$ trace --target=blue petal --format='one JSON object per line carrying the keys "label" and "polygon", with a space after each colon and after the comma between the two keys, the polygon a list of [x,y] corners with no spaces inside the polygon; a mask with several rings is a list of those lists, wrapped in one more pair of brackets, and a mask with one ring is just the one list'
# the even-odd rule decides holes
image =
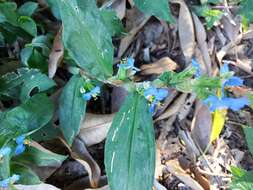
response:
{"label": "blue petal", "polygon": [[134,62],[135,62],[134,58],[131,57],[127,59],[127,66],[131,68],[134,67]]}
{"label": "blue petal", "polygon": [[15,155],[19,155],[23,153],[24,152],[26,147],[25,146],[24,144],[20,144],[16,147],[15,151]]}
{"label": "blue petal", "polygon": [[246,97],[236,98],[232,98],[224,97],[226,98],[222,98],[222,101],[224,105],[227,105],[225,106],[233,110],[234,111],[238,111],[244,107],[245,106],[250,104],[250,102],[248,98]]}
{"label": "blue petal", "polygon": [[231,77],[225,81],[224,86],[224,87],[228,87],[228,86],[232,87],[239,86],[243,85],[243,80],[241,78],[234,76]]}
{"label": "blue petal", "polygon": [[167,97],[169,93],[168,92],[166,89],[158,89],[156,94],[155,97],[156,100],[161,101]]}
{"label": "blue petal", "polygon": [[11,148],[7,147],[3,147],[5,148],[0,149],[0,156],[2,156],[9,155],[11,151]]}
{"label": "blue petal", "polygon": [[13,183],[17,182],[20,178],[20,175],[17,175],[16,174],[12,175],[12,177],[10,178],[10,182]]}
{"label": "blue petal", "polygon": [[144,91],[144,96],[146,97],[150,96],[154,96],[157,92],[157,89],[153,87],[151,87],[149,88]]}
{"label": "blue petal", "polygon": [[150,105],[149,110],[149,112],[153,115],[155,111],[156,106],[156,102],[154,102]]}
{"label": "blue petal", "polygon": [[0,181],[0,187],[5,189],[8,188],[10,181],[10,179],[8,178],[2,181]]}
{"label": "blue petal", "polygon": [[24,135],[22,135],[16,138],[16,143],[19,144],[23,144],[24,141],[26,136]]}
{"label": "blue petal", "polygon": [[212,111],[212,112],[216,110],[217,109],[226,108],[226,104],[225,106],[222,101],[216,96],[212,95],[211,94],[208,98],[203,101],[203,103],[209,106],[210,111]]}
{"label": "blue petal", "polygon": [[225,63],[220,69],[220,74],[224,74],[229,72],[229,70],[228,63]]}
{"label": "blue petal", "polygon": [[86,93],[85,92],[82,96],[84,100],[88,101],[91,100],[92,96],[90,92]]}
{"label": "blue petal", "polygon": [[91,90],[91,94],[92,94],[96,95],[100,93],[100,88],[101,87],[97,86]]}
{"label": "blue petal", "polygon": [[192,59],[192,67],[195,68],[195,77],[197,78],[201,76],[201,69],[199,63],[194,59]]}

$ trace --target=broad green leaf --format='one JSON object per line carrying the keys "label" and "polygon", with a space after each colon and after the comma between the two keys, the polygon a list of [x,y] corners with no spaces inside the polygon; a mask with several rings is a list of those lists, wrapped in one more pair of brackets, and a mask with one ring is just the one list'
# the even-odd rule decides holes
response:
{"label": "broad green leaf", "polygon": [[3,46],[4,46],[5,42],[5,40],[3,35],[0,31],[0,47]]}
{"label": "broad green leaf", "polygon": [[248,147],[252,155],[253,155],[253,137],[252,139],[253,132],[253,128],[251,127],[243,126],[243,130],[245,135]]}
{"label": "broad green leaf", "polygon": [[33,142],[31,146],[27,146],[27,147],[24,153],[19,156],[15,157],[14,160],[19,163],[21,163],[25,165],[33,165],[41,167],[51,166],[54,167],[60,166],[62,163],[67,157],[67,156],[60,155],[52,152],[46,149],[39,144],[34,142]]}
{"label": "broad green leaf", "polygon": [[20,184],[27,185],[31,185],[40,184],[41,182],[39,178],[36,174],[35,172],[34,172],[28,167],[22,164],[14,162],[14,164],[12,161],[11,166],[11,171],[13,174],[17,174],[20,175],[20,180],[17,182]]}
{"label": "broad green leaf", "polygon": [[55,17],[60,20],[61,16],[60,18],[60,13],[57,2],[56,0],[46,0],[47,3],[51,9],[52,12]]}
{"label": "broad green leaf", "polygon": [[64,46],[68,51],[70,57],[75,61],[77,65],[84,69],[89,74],[96,77],[101,80],[104,80],[112,76],[113,52],[113,47],[110,32],[107,28],[102,18],[94,0],[79,1],[75,0],[69,1],[63,0],[57,0],[60,11],[61,17],[63,24],[63,39]]}
{"label": "broad green leaf", "polygon": [[[5,155],[1,161],[0,159],[0,181],[9,177],[10,175],[10,155],[6,155],[6,157]],[[2,145],[0,145],[0,148],[2,148]]]}
{"label": "broad green leaf", "polygon": [[0,77],[0,95],[1,95],[13,98],[19,98],[23,101],[28,98],[30,97],[30,93],[33,89],[37,88],[37,91],[40,92],[45,91],[55,86],[55,82],[51,79],[49,79],[46,75],[39,72],[38,70],[34,69],[21,68],[17,70],[17,73],[15,72],[8,73]]}
{"label": "broad green leaf", "polygon": [[38,7],[38,3],[32,2],[33,1],[29,1],[25,3],[19,7],[18,12],[19,15],[26,16],[31,16],[35,11]]}
{"label": "broad green leaf", "polygon": [[110,31],[112,37],[113,36],[122,35],[125,31],[125,30],[122,23],[121,23],[120,19],[116,16],[116,12],[111,10],[101,10],[100,13],[103,19],[105,24],[109,31]]}
{"label": "broad green leaf", "polygon": [[7,22],[15,26],[17,26],[17,17],[18,17],[15,11],[16,11],[17,6],[16,3],[11,2],[7,2],[3,3],[0,2],[0,23]]}
{"label": "broad green leaf", "polygon": [[252,22],[253,22],[253,0],[242,0],[240,4],[240,11],[239,11],[241,16],[243,17],[243,28],[246,30],[247,29],[249,24]]}
{"label": "broad green leaf", "polygon": [[230,189],[233,190],[252,190],[253,188],[253,172],[251,171],[247,171],[243,170],[239,171],[238,170],[240,170],[238,167],[237,170],[237,172],[235,176],[233,172],[232,175],[233,173],[232,181],[230,185]]}
{"label": "broad green leaf", "polygon": [[0,116],[0,146],[1,146],[6,142],[22,134],[24,134],[37,129],[45,125],[51,120],[53,116],[54,108],[53,104],[45,94],[37,94],[21,105],[10,110],[2,113]]}
{"label": "broad green leaf", "polygon": [[37,27],[35,22],[31,17],[25,16],[20,16],[18,19],[18,23],[20,27],[32,36],[37,36]]}
{"label": "broad green leaf", "polygon": [[170,22],[174,22],[174,19],[171,13],[169,5],[168,0],[159,0],[159,2],[152,0],[134,0],[134,2],[139,9],[146,14],[151,15],[157,16],[158,17],[162,19]]}
{"label": "broad green leaf", "polygon": [[212,142],[218,138],[219,138],[219,136],[224,126],[226,118],[227,112],[227,110],[225,109],[218,110],[220,109],[216,110],[215,111],[213,114],[213,120],[212,129],[210,137],[210,142]]}
{"label": "broad green leaf", "polygon": [[31,135],[31,138],[39,142],[42,141],[46,141],[54,139],[58,137],[62,136],[62,134],[59,128],[60,127],[55,127],[51,124],[53,123],[51,121],[50,123],[40,129]]}
{"label": "broad green leaf", "polygon": [[64,88],[60,97],[59,104],[59,115],[60,127],[68,144],[72,144],[73,141],[75,137],[78,133],[80,128],[80,124],[84,116],[86,108],[86,102],[82,97],[80,90],[80,89],[84,84],[84,80],[81,76],[77,75],[73,75],[71,79],[69,81]]}
{"label": "broad green leaf", "polygon": [[116,115],[114,119],[111,127],[108,133],[105,148],[105,167],[109,185],[111,190],[131,190],[135,189],[148,190],[152,189],[154,177],[155,161],[155,146],[153,126],[152,116],[149,112],[149,107],[147,102],[143,97],[136,93],[128,95],[128,96],[120,110]]}

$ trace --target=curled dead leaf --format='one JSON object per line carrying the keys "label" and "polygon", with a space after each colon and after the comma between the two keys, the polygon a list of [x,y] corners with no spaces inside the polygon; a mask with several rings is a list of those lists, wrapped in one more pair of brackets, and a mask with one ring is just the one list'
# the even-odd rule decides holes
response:
{"label": "curled dead leaf", "polygon": [[173,61],[173,60],[168,57],[165,57],[153,63],[149,64],[142,65],[140,69],[141,69],[141,74],[144,75],[156,74],[158,75],[166,71],[172,71],[176,70],[177,66],[177,63]]}
{"label": "curled dead leaf", "polygon": [[53,45],[51,52],[49,56],[48,69],[48,74],[49,78],[53,78],[57,70],[58,65],[59,65],[63,58],[64,50],[64,48],[61,40],[62,30],[62,26],[56,35],[54,40]]}

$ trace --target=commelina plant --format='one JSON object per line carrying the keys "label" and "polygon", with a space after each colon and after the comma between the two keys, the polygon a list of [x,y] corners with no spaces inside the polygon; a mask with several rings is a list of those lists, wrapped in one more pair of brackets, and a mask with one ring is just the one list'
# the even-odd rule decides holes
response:
{"label": "commelina plant", "polygon": [[[4,43],[11,43],[20,38],[29,41],[21,51],[20,55],[22,66],[15,71],[7,73],[0,78],[0,100],[14,100],[20,103],[17,107],[0,112],[0,189],[15,188],[13,184],[37,184],[42,182],[29,166],[33,164],[40,166],[53,166],[61,164],[67,157],[44,150],[36,141],[43,140],[38,136],[45,131],[56,135],[55,129],[50,128],[56,112],[59,119],[59,126],[67,144],[71,146],[79,131],[81,122],[85,116],[87,102],[99,96],[103,85],[111,85],[125,88],[128,94],[123,104],[114,119],[107,136],[105,147],[105,158],[104,162],[109,185],[111,190],[149,190],[153,187],[155,164],[155,141],[152,117],[157,109],[163,105],[164,99],[170,95],[172,89],[188,93],[194,93],[202,102],[208,106],[214,117],[224,118],[214,128],[210,143],[218,138],[224,124],[226,112],[230,109],[237,111],[250,104],[251,94],[237,98],[231,97],[230,88],[243,85],[243,80],[235,76],[226,62],[221,66],[219,76],[212,77],[205,75],[194,58],[182,72],[165,72],[152,81],[137,82],[133,80],[135,74],[140,71],[135,65],[134,56],[123,59],[118,65],[113,65],[113,57],[114,51],[112,41],[112,36],[121,34],[123,27],[115,13],[106,6],[98,8],[94,0],[47,0],[54,16],[62,22],[62,28],[59,33],[64,47],[64,62],[68,67],[72,77],[62,89],[57,108],[47,95],[52,93],[56,84],[53,80],[45,75],[45,67],[37,62],[44,63],[49,55],[49,41],[50,35],[39,35],[38,29],[39,27],[31,16],[37,11],[38,4],[34,2],[28,2],[19,7],[13,2],[0,1],[0,36]],[[168,22],[175,22],[169,11],[169,5],[167,0],[162,0],[158,2],[151,0],[134,0],[137,7],[148,15],[153,15]],[[37,92],[30,96],[35,88]]]}

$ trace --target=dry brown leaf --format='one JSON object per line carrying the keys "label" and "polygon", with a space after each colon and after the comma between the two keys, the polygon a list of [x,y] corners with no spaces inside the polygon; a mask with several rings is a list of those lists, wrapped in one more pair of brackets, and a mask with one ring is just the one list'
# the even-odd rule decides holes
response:
{"label": "dry brown leaf", "polygon": [[168,118],[173,115],[178,113],[180,109],[184,104],[187,97],[187,94],[183,94],[178,98],[177,98],[171,106],[169,106],[167,110],[157,118],[156,117],[155,122]]}
{"label": "dry brown leaf", "polygon": [[173,61],[173,60],[168,57],[165,57],[151,64],[146,64],[141,66],[141,74],[143,75],[156,74],[160,74],[166,71],[172,71],[176,70],[177,66],[177,63]]}
{"label": "dry brown leaf", "polygon": [[196,32],[196,36],[198,44],[199,47],[203,57],[205,65],[206,70],[205,68],[206,74],[208,74],[210,77],[212,70],[212,68],[210,56],[208,50],[208,46],[206,41],[207,37],[205,29],[203,25],[197,16],[193,13],[192,14],[194,23]]}
{"label": "dry brown leaf", "polygon": [[169,160],[171,161],[166,162],[166,169],[175,176],[188,186],[195,190],[204,190],[198,182],[197,182],[186,173],[180,166],[178,162],[179,161],[173,160]]}
{"label": "dry brown leaf", "polygon": [[111,6],[113,10],[114,9],[115,10],[117,17],[121,20],[125,17],[126,9],[126,0],[117,0],[113,2]]}
{"label": "dry brown leaf", "polygon": [[56,35],[54,40],[53,45],[51,52],[49,56],[48,67],[48,74],[49,78],[53,78],[57,70],[58,65],[59,65],[63,58],[64,50],[64,48],[61,39],[62,32],[62,28],[60,28],[60,29]]}
{"label": "dry brown leaf", "polygon": [[98,187],[99,182],[101,175],[101,171],[97,163],[96,162],[89,153],[83,141],[77,137],[74,141],[71,149],[72,149],[71,155],[74,159],[82,164],[85,168],[89,175],[89,178],[91,187],[95,188]]}
{"label": "dry brown leaf", "polygon": [[60,190],[60,189],[54,186],[47,184],[41,184],[37,185],[15,185],[15,188],[18,190]]}
{"label": "dry brown leaf", "polygon": [[157,190],[168,190],[155,179],[154,182],[154,188],[152,189]]}
{"label": "dry brown leaf", "polygon": [[122,39],[120,43],[118,54],[118,56],[116,57],[120,58],[125,52],[130,45],[133,41],[135,36],[139,31],[147,22],[149,20],[150,16],[146,17],[144,17],[142,18],[142,22],[137,26],[132,29],[127,36]]}
{"label": "dry brown leaf", "polygon": [[202,104],[196,112],[194,119],[192,123],[192,128],[191,135],[195,143],[204,151],[208,145],[210,140],[210,136],[212,128],[212,116],[210,111],[208,107],[207,106]]}
{"label": "dry brown leaf", "polygon": [[80,131],[78,135],[79,138],[82,139],[83,142],[85,142],[86,146],[89,146],[100,143],[101,142],[105,139],[108,131],[111,125],[112,121],[114,117],[114,114],[96,114],[86,113],[85,119],[81,124]]}
{"label": "dry brown leaf", "polygon": [[196,44],[195,41],[195,35],[193,22],[191,14],[186,4],[183,0],[173,0],[170,2],[180,4],[180,9],[178,21],[178,27],[180,44],[181,48],[186,60],[186,64],[188,65],[190,63],[194,53]]}

